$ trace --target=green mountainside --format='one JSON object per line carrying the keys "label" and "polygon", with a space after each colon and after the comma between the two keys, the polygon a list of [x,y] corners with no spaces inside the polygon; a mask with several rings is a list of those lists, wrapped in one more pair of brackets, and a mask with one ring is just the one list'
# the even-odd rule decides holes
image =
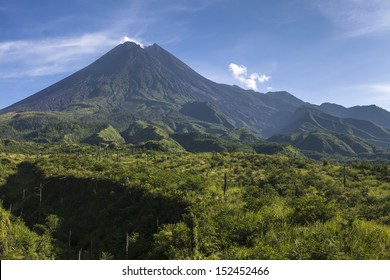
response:
{"label": "green mountainside", "polygon": [[[238,87],[214,83],[198,74],[185,64],[156,44],[143,48],[134,43],[127,42],[118,46],[90,65],[57,83],[11,106],[0,111],[1,114],[12,112],[61,112],[68,118],[82,123],[91,120],[107,122],[117,129],[122,130],[126,129],[129,124],[137,120],[141,120],[151,123],[156,123],[178,133],[189,131],[199,131],[208,132],[221,131],[235,127],[245,127],[260,135],[264,130],[273,128],[272,116],[282,110],[294,111],[303,102],[295,98],[293,103],[280,97],[282,93],[276,94],[270,93],[265,94],[244,90]],[[189,125],[196,122],[195,127]],[[196,112],[202,109],[202,113]]]}
{"label": "green mountainside", "polygon": [[92,144],[98,145],[102,143],[109,144],[117,144],[117,145],[125,143],[125,140],[120,134],[117,130],[110,125],[106,125],[108,126],[102,128],[101,130],[84,140],[84,142],[86,142]]}
{"label": "green mountainside", "polygon": [[292,134],[277,134],[268,139],[269,141],[273,142],[290,144],[291,145],[306,153],[306,155],[311,156],[315,153],[318,155],[337,155],[347,157],[373,157],[377,156],[380,157],[385,154],[384,150],[368,142],[361,138],[347,134],[341,134],[322,131],[313,131],[309,132],[305,132]]}
{"label": "green mountainside", "polygon": [[375,105],[365,106],[355,106],[350,108],[346,108],[340,105],[328,103],[323,103],[317,108],[320,110],[328,114],[343,118],[350,118],[362,120],[366,120],[371,121],[386,128],[390,129],[390,112],[387,111]]}
{"label": "green mountainside", "polygon": [[[346,156],[353,155],[376,154],[364,145],[350,143],[366,141],[373,145],[386,149],[390,148],[389,112],[375,106],[369,106],[346,108],[332,104],[313,105],[305,102],[285,91],[262,93],[242,89],[238,87],[215,83],[201,76],[180,60],[156,44],[143,48],[134,43],[128,42],[119,45],[85,68],[35,94],[0,111],[0,138],[41,143],[86,143],[98,145],[104,144],[121,145],[126,143],[150,149],[162,150],[191,151],[232,151],[251,150],[267,153],[285,150],[288,145],[266,142],[262,137],[270,137],[276,134],[291,134],[318,131],[326,132],[313,137],[301,136],[306,139],[305,145],[297,145],[292,139],[284,138],[282,142],[289,143],[297,147],[310,146],[310,150],[326,154],[338,153]],[[341,136],[334,138],[334,133],[346,135],[342,141]],[[327,142],[332,148],[324,148],[323,142]],[[273,137],[277,142],[281,142],[277,137]],[[363,138],[358,140],[349,136]],[[324,137],[320,142],[317,137]],[[348,149],[352,144],[355,148]]]}
{"label": "green mountainside", "polygon": [[285,134],[316,131],[321,131],[342,134],[359,137],[370,143],[381,147],[385,149],[390,149],[390,130],[380,126],[370,121],[354,119],[345,119],[333,116],[311,108],[301,107],[292,116],[289,122],[280,131],[280,133]]}

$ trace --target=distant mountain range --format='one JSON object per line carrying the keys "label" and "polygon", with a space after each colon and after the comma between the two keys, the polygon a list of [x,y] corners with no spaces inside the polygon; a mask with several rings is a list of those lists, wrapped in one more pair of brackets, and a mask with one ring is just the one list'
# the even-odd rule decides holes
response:
{"label": "distant mountain range", "polygon": [[[374,154],[390,148],[390,112],[373,105],[347,108],[335,104],[325,103],[319,106],[313,105],[303,101],[286,92],[269,92],[265,94],[243,89],[239,87],[216,83],[201,76],[180,60],[156,44],[143,48],[135,43],[127,42],[116,47],[87,67],[35,94],[0,111],[0,137],[41,142],[51,142],[55,141],[96,143],[107,142],[140,144],[144,145],[148,142],[163,143],[168,147],[183,148],[187,150],[207,150],[207,143],[213,143],[231,150],[243,144],[245,148],[267,143],[264,139],[271,137],[270,141],[281,142],[292,145],[304,151],[315,151],[328,154],[336,153],[341,155],[352,156],[363,154]],[[228,135],[246,135],[243,139],[227,136]],[[328,149],[327,147],[344,147]]]}
{"label": "distant mountain range", "polygon": [[322,103],[319,109],[324,112],[341,118],[350,118],[371,121],[386,128],[390,129],[390,113],[387,111],[375,105],[365,106],[355,106],[350,108],[346,108],[340,105],[328,103]]}
{"label": "distant mountain range", "polygon": [[376,124],[371,121],[367,120],[337,117],[312,108],[301,107],[292,114],[287,123],[280,131],[280,133],[288,134],[300,132],[321,131],[353,135],[364,139],[372,144],[381,146],[386,148],[390,148],[390,130]]}

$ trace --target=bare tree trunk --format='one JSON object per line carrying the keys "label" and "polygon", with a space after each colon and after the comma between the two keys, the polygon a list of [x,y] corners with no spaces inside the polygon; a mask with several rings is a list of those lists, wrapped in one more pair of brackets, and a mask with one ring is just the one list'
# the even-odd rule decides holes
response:
{"label": "bare tree trunk", "polygon": [[71,244],[72,232],[73,231],[69,230],[68,243],[68,247],[71,248]]}
{"label": "bare tree trunk", "polygon": [[223,188],[224,192],[224,196],[226,194],[227,188],[227,175],[228,174],[224,173],[224,190]]}
{"label": "bare tree trunk", "polygon": [[346,167],[344,164],[343,173],[343,179],[344,193],[346,189]]}
{"label": "bare tree trunk", "polygon": [[129,247],[129,236],[127,231],[126,233],[126,259],[128,259]]}
{"label": "bare tree trunk", "polygon": [[42,201],[42,183],[40,183],[39,194],[39,207],[41,207]]}
{"label": "bare tree trunk", "polygon": [[97,156],[97,160],[99,161],[101,157],[101,146],[99,143],[99,147]]}

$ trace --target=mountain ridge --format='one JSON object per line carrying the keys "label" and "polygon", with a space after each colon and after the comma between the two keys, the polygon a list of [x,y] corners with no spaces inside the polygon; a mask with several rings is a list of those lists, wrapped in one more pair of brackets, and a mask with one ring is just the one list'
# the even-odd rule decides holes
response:
{"label": "mountain ridge", "polygon": [[348,108],[337,104],[327,103],[322,103],[318,108],[322,111],[329,114],[340,117],[345,118],[351,118],[365,120],[369,120],[387,128],[390,128],[390,112],[376,105],[355,106]]}
{"label": "mountain ridge", "polygon": [[351,135],[361,138],[370,143],[387,149],[390,148],[390,130],[380,126],[368,120],[361,120],[349,118],[342,118],[325,113],[317,109],[306,107],[300,107],[291,117],[289,122],[279,131],[279,134],[289,134],[319,131],[325,131],[333,133],[339,133]]}
{"label": "mountain ridge", "polygon": [[[139,139],[146,141],[147,135],[157,135],[157,141],[168,141],[168,145],[175,146],[177,141],[170,140],[170,136],[158,137],[160,128],[170,135],[175,135],[187,144],[191,142],[204,145],[207,141],[229,146],[226,141],[235,141],[236,147],[239,140],[227,137],[232,130],[243,129],[254,135],[254,139],[267,138],[279,133],[304,133],[316,131],[325,131],[329,133],[341,133],[359,137],[372,144],[386,148],[390,147],[390,130],[384,127],[390,126],[390,112],[375,106],[364,106],[348,108],[335,104],[325,103],[319,106],[308,103],[285,91],[261,93],[211,81],[198,73],[175,56],[156,44],[143,48],[136,43],[126,42],[117,46],[89,65],[54,84],[12,105],[0,110],[0,132],[7,137],[15,137],[37,141],[80,141],[92,142],[106,141],[107,135],[117,141],[142,144]],[[139,121],[145,122],[149,128],[137,130],[141,135],[133,135],[132,125]],[[207,139],[207,134],[216,136]],[[351,142],[348,137],[343,140]],[[222,137],[220,143],[217,137]]]}
{"label": "mountain ridge", "polygon": [[[134,118],[148,119],[148,115],[153,117],[152,106],[153,101],[160,107],[166,116],[170,113],[175,123],[182,118],[180,111],[182,105],[189,102],[208,102],[216,106],[227,119],[233,120],[233,125],[237,127],[245,127],[260,135],[265,131],[273,128],[272,116],[281,111],[293,111],[304,102],[298,101],[294,104],[282,101],[277,95],[250,92],[238,87],[215,83],[197,73],[177,58],[156,44],[150,46],[143,49],[135,43],[127,42],[116,47],[91,64],[81,70],[35,94],[0,111],[0,115],[8,112],[39,111],[74,111],[74,109],[87,109],[94,112],[94,117],[99,118],[103,112],[108,113],[101,118],[106,119],[116,114],[120,117],[124,115],[134,115]],[[150,121],[156,121],[157,118],[150,117]],[[175,129],[172,125],[169,129]]]}

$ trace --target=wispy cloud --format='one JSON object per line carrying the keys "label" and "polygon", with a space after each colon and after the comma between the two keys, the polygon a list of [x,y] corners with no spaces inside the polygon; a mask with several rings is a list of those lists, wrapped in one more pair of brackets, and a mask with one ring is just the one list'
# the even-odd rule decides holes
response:
{"label": "wispy cloud", "polygon": [[323,93],[322,96],[327,98],[325,100],[321,100],[321,102],[328,102],[332,99],[337,103],[341,104],[348,107],[352,106],[361,105],[367,105],[374,104],[385,109],[390,111],[390,83],[386,82],[381,83],[365,83],[353,85],[339,86],[328,91],[328,93]]}
{"label": "wispy cloud", "polygon": [[[187,25],[189,21],[185,15],[195,14],[210,7],[222,0],[204,0],[184,1],[178,0],[168,1],[163,3],[157,0],[136,0],[129,1],[117,8],[108,16],[104,19],[94,19],[103,23],[105,30],[109,30],[113,33],[119,34],[130,30],[135,38],[141,37],[145,39],[152,37],[154,42],[158,41],[161,44],[168,44],[181,41],[183,37],[186,37],[190,31]],[[181,17],[177,18],[178,14]]]}
{"label": "wispy cloud", "polygon": [[369,84],[365,85],[365,87],[369,88],[378,92],[382,92],[388,94],[390,98],[390,83],[381,83],[379,84]]}
{"label": "wispy cloud", "polygon": [[[77,70],[89,63],[116,45],[129,40],[142,46],[150,44],[144,35],[154,26],[160,26],[162,22],[166,22],[173,13],[193,13],[206,8],[211,4],[206,0],[200,0],[189,3],[175,2],[168,5],[163,5],[163,9],[151,9],[156,1],[147,1],[135,0],[118,6],[107,12],[107,16],[103,18],[98,16],[87,14],[83,16],[65,15],[44,24],[36,24],[31,27],[28,39],[20,39],[12,41],[0,41],[0,80],[28,77],[45,76]],[[51,34],[57,30],[65,30],[68,25],[75,22],[82,27],[93,22],[95,31],[90,31],[90,27],[86,27],[86,31],[82,33],[53,37],[34,39],[34,34]],[[178,41],[180,34],[186,32],[172,32],[171,39],[164,34],[164,43]],[[152,33],[154,42],[160,35]],[[1,5],[0,11],[6,10]]]}
{"label": "wispy cloud", "polygon": [[[112,47],[120,43],[119,38],[113,38],[103,33],[87,33],[79,36],[67,37],[60,37],[41,40],[23,40],[0,42],[0,79],[40,76],[50,75],[75,70],[84,65],[79,65],[95,55],[103,53]],[[129,36],[124,38],[130,40]]]}
{"label": "wispy cloud", "polygon": [[337,28],[339,28],[343,37],[355,37],[390,31],[390,1],[386,0],[329,0],[327,1],[317,0],[315,5],[319,10],[322,13],[334,23]]}
{"label": "wispy cloud", "polygon": [[248,88],[257,91],[258,89],[258,83],[263,83],[267,82],[272,78],[269,76],[267,76],[263,74],[257,73],[253,73],[249,75],[248,76],[247,67],[243,65],[239,65],[232,63],[229,66],[229,70],[232,74],[232,76],[242,84],[243,84]]}
{"label": "wispy cloud", "polygon": [[390,105],[390,83],[377,83],[375,84],[371,84],[359,85],[360,89],[368,95],[369,95],[368,98],[369,100],[371,95],[372,99],[376,101],[377,105],[381,105],[382,104],[377,102],[383,102],[387,103],[382,105],[385,106],[389,107]]}

